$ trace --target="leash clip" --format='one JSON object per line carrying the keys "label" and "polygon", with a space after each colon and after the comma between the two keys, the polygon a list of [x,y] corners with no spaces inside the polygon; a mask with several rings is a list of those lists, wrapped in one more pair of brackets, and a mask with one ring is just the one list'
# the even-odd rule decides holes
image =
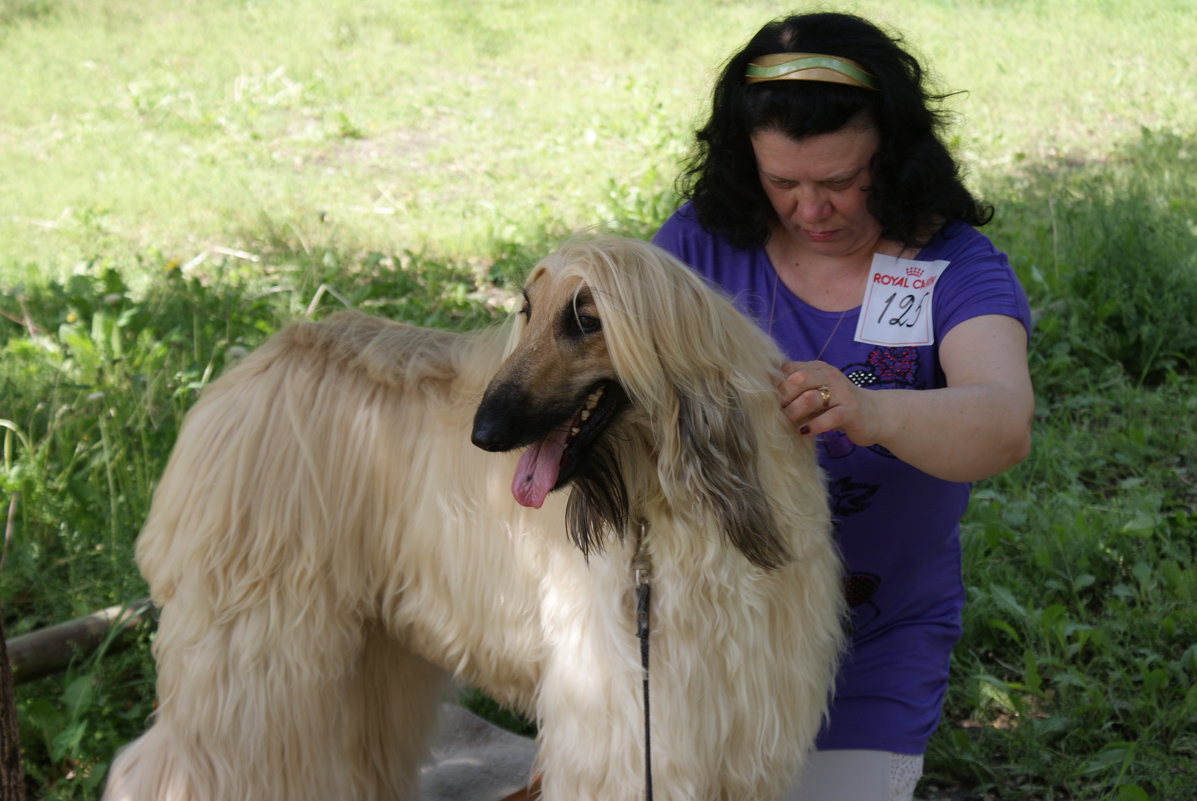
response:
{"label": "leash clip", "polygon": [[636,609],[637,637],[643,640],[647,640],[649,632],[649,615],[650,585],[646,582],[638,584],[636,592]]}

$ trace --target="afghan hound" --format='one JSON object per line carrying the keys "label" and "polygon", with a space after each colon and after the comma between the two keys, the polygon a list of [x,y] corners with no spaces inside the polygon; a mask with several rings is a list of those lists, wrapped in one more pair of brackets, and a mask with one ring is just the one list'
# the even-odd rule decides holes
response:
{"label": "afghan hound", "polygon": [[[161,611],[155,644],[158,704],[152,726],[116,758],[105,795],[111,801],[415,799],[437,711],[451,680],[466,682],[536,722],[543,798],[555,801],[643,799],[647,781],[664,801],[759,801],[776,798],[797,772],[822,720],[842,639],[841,571],[831,538],[825,490],[809,444],[792,433],[774,391],[782,356],[767,337],[679,261],[643,241],[601,237],[567,244],[530,271],[520,312],[504,324],[471,335],[427,330],[350,312],[291,325],[207,388],[185,421],[136,546],[137,562]],[[648,585],[648,668],[643,668],[637,586]]]}

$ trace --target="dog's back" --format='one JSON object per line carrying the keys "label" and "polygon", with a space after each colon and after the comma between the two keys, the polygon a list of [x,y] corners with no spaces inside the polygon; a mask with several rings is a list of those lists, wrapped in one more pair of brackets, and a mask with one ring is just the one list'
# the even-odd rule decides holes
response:
{"label": "dog's back", "polygon": [[[412,442],[434,436],[434,426],[457,426],[468,417],[502,348],[504,335],[499,330],[467,335],[426,329],[350,312],[316,323],[294,322],[208,387],[185,419],[137,546],[137,560],[159,606],[172,598],[179,583],[198,564],[227,566],[209,581],[220,582],[237,564],[265,576],[278,567],[283,548],[327,548],[328,540],[300,543],[294,535],[319,521],[338,532],[338,549],[344,551],[354,533],[343,528],[348,521],[363,522],[370,493],[379,487],[407,485],[419,476],[419,465],[408,462],[402,478],[387,475],[399,454],[417,455]],[[215,588],[214,606],[233,614],[237,607],[234,588]],[[307,556],[321,572],[329,571],[334,554],[313,552]],[[272,520],[278,531],[244,530]],[[468,436],[455,442],[468,454]],[[224,506],[223,515],[210,507],[214,502]]]}

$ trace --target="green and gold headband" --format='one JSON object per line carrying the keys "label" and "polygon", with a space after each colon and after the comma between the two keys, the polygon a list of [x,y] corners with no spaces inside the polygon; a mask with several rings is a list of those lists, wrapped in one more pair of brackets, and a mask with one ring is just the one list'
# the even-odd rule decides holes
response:
{"label": "green and gold headband", "polygon": [[811,53],[779,53],[760,57],[750,62],[746,69],[746,79],[748,84],[776,80],[800,80],[837,83],[873,90],[878,89],[875,77],[851,60]]}

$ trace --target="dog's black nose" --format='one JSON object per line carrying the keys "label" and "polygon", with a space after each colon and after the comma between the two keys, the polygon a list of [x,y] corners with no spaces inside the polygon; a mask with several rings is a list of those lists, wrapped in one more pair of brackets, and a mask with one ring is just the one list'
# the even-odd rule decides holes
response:
{"label": "dog's black nose", "polygon": [[508,437],[502,426],[497,425],[492,421],[482,419],[476,415],[471,438],[472,443],[477,447],[487,451],[498,452],[509,450],[510,446],[507,441]]}
{"label": "dog's black nose", "polygon": [[513,449],[518,444],[513,439],[510,411],[505,404],[496,399],[491,393],[487,393],[475,414],[471,437],[471,441],[476,447],[493,452],[503,452]]}
{"label": "dog's black nose", "polygon": [[524,443],[519,441],[523,414],[532,404],[516,383],[509,381],[494,381],[485,391],[474,416],[471,440],[476,447],[493,452],[508,452]]}

